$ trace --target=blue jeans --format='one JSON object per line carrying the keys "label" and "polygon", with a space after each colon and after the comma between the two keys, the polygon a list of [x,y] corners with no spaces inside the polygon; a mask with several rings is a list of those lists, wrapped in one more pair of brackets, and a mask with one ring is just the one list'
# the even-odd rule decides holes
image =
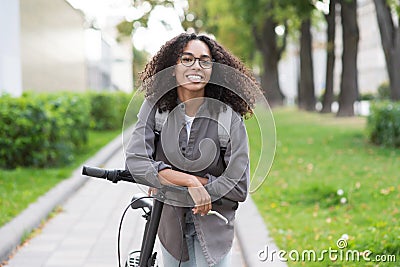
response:
{"label": "blue jeans", "polygon": [[[189,256],[189,261],[181,262],[181,267],[207,267],[208,265],[203,253],[201,246],[196,234],[193,223],[186,224],[187,228],[187,232],[185,235],[188,248]],[[179,267],[179,261],[172,256],[161,244],[161,251],[162,251],[164,267]],[[231,266],[231,251],[217,264],[212,267],[227,267]]]}

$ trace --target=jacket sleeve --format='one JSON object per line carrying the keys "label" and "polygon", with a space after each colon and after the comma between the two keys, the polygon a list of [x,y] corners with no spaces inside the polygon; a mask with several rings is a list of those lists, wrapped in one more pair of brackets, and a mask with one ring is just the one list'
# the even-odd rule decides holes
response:
{"label": "jacket sleeve", "polygon": [[126,149],[126,165],[131,174],[137,182],[143,184],[157,188],[161,187],[158,177],[158,172],[166,168],[171,168],[171,166],[166,164],[162,161],[157,161],[152,158],[155,150],[155,136],[154,131],[156,107],[146,100],[145,100],[142,105],[138,114],[137,121],[127,146]]}
{"label": "jacket sleeve", "polygon": [[213,198],[217,198],[224,197],[234,201],[242,202],[246,199],[248,191],[250,173],[249,162],[249,153],[246,128],[243,121],[237,116],[233,116],[232,122],[231,126],[230,137],[224,157],[224,160],[227,166],[225,170],[221,175],[217,177],[210,174],[206,174],[208,181],[206,188],[212,197]]}

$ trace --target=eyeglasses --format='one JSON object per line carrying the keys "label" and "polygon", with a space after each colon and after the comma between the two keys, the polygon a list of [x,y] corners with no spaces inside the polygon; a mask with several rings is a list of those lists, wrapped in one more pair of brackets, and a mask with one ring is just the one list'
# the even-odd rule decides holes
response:
{"label": "eyeglasses", "polygon": [[212,67],[213,64],[213,60],[208,56],[202,56],[199,58],[195,57],[191,54],[187,53],[185,53],[181,55],[180,59],[182,64],[187,67],[193,66],[198,59],[200,67],[204,69],[208,69]]}

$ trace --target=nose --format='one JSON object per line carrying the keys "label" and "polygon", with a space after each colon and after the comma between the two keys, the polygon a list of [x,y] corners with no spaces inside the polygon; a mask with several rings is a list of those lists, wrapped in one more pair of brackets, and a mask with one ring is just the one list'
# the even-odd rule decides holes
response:
{"label": "nose", "polygon": [[200,63],[200,59],[199,58],[195,58],[194,61],[193,66],[192,64],[192,69],[201,69]]}

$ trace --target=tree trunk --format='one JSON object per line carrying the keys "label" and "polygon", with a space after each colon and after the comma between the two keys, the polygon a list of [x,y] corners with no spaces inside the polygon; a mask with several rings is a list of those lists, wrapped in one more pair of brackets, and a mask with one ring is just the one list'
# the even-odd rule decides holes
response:
{"label": "tree trunk", "polygon": [[[400,24],[397,27],[394,24],[390,8],[387,4],[386,0],[374,0],[379,28],[380,29],[381,41],[385,57],[388,74],[390,83],[391,91],[391,99],[395,101],[400,100],[400,76],[398,74],[400,67]],[[399,19],[399,23],[400,23],[400,18]]]}
{"label": "tree trunk", "polygon": [[329,14],[325,16],[327,24],[327,45],[326,49],[327,53],[326,78],[325,85],[325,92],[323,97],[322,108],[321,113],[331,113],[331,107],[334,100],[334,93],[333,89],[334,81],[334,75],[335,53],[335,39],[336,25],[335,21],[336,15],[336,0],[331,0],[329,6]]}
{"label": "tree trunk", "polygon": [[396,32],[395,45],[393,53],[393,63],[391,67],[392,77],[390,81],[391,87],[391,99],[394,101],[400,101],[400,74],[399,76],[400,65],[400,17],[399,20],[398,25]]}
{"label": "tree trunk", "polygon": [[342,66],[341,85],[339,99],[339,108],[337,116],[354,116],[354,103],[358,97],[358,80],[357,59],[359,35],[359,31],[357,23],[357,0],[341,0],[341,12],[343,32],[343,43]]}
{"label": "tree trunk", "polygon": [[261,31],[257,31],[257,29],[253,28],[253,33],[255,37],[257,45],[260,50],[262,54],[263,62],[263,71],[261,77],[261,85],[264,91],[267,100],[270,106],[279,106],[283,104],[284,96],[280,89],[279,78],[278,65],[280,57],[280,54],[278,50],[276,39],[275,26],[275,21],[274,23],[271,17],[265,20],[263,25]]}
{"label": "tree trunk", "polygon": [[311,25],[311,20],[309,18],[302,20],[301,28],[300,51],[300,82],[298,96],[298,104],[300,109],[304,109],[310,111],[315,111],[315,104],[316,104],[313,72],[312,49],[312,38],[310,29]]}

